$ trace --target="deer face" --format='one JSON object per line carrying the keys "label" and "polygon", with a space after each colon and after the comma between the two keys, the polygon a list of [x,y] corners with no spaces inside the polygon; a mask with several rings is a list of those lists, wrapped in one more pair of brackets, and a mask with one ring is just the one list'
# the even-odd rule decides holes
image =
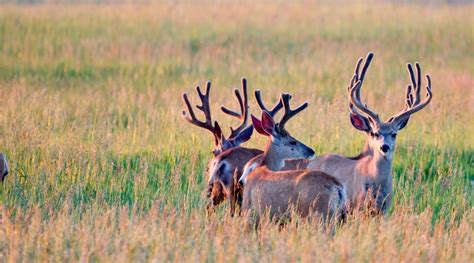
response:
{"label": "deer face", "polygon": [[272,134],[271,137],[272,146],[276,149],[282,159],[288,160],[291,159],[312,159],[316,153],[312,149],[296,139],[286,132],[281,130],[278,125],[276,125]]}
{"label": "deer face", "polygon": [[263,111],[261,121],[252,115],[252,121],[256,130],[261,134],[267,136],[271,137],[271,144],[272,150],[278,154],[279,159],[285,160],[294,159],[309,159],[313,158],[315,154],[314,150],[307,146],[290,135],[286,130],[282,129],[279,124],[275,124],[272,118],[268,112]]}
{"label": "deer face", "polygon": [[381,123],[376,127],[372,129],[367,134],[370,147],[373,151],[377,151],[379,155],[383,156],[386,160],[392,160],[396,142],[397,130],[392,128],[394,127],[391,124]]}
{"label": "deer face", "polygon": [[392,123],[388,123],[380,122],[376,123],[370,119],[358,114],[353,114],[351,113],[350,117],[353,126],[357,129],[365,132],[367,136],[369,145],[372,150],[387,160],[392,160],[394,151],[395,149],[397,133],[401,128],[399,126]]}

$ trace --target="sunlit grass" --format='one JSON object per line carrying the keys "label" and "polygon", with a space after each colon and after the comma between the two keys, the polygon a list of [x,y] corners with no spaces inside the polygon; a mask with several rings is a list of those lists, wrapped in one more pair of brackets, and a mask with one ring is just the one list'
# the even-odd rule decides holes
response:
{"label": "sunlit grass", "polygon": [[[474,178],[474,66],[472,6],[436,6],[379,4],[336,4],[309,2],[271,4],[267,3],[240,2],[232,5],[193,3],[141,5],[25,6],[0,6],[0,151],[6,153],[12,170],[0,190],[1,207],[0,258],[5,259],[31,261],[95,260],[99,261],[134,260],[265,261],[472,261],[473,192],[471,182]],[[409,80],[405,67],[406,62],[420,61],[424,72],[432,76],[434,97],[430,105],[412,118],[406,129],[400,132],[394,164],[394,205],[385,219],[352,218],[331,237],[316,226],[293,223],[281,231],[271,224],[264,224],[260,232],[244,231],[244,219],[228,218],[223,206],[212,219],[205,215],[206,166],[211,154],[211,135],[181,120],[181,92],[188,92],[195,99],[194,86],[212,80],[212,112],[224,128],[232,122],[217,110],[221,104],[236,105],[231,93],[243,76],[248,77],[250,90],[261,89],[268,101],[275,100],[280,92],[292,92],[297,102],[308,101],[311,106],[288,126],[294,136],[314,147],[318,154],[333,152],[354,155],[363,148],[364,135],[352,128],[347,117],[346,88],[357,59],[369,51],[376,55],[363,89],[363,98],[385,118],[402,110],[404,89]],[[265,139],[255,136],[247,145],[262,148]],[[251,100],[251,111],[258,111]]]}

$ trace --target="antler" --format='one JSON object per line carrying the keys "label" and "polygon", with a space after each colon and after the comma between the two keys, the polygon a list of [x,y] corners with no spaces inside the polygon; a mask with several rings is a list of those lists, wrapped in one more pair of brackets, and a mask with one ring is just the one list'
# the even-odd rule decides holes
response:
{"label": "antler", "polygon": [[236,96],[239,103],[241,113],[238,113],[223,106],[222,105],[221,110],[225,113],[229,115],[237,118],[241,121],[241,125],[234,130],[231,126],[230,128],[231,130],[231,134],[229,138],[230,139],[235,138],[245,127],[246,129],[248,118],[248,111],[249,107],[248,105],[247,84],[247,80],[244,78],[242,78],[242,85],[243,99],[238,89],[234,89],[235,96]]}
{"label": "antler", "polygon": [[218,144],[220,137],[220,129],[217,122],[212,123],[211,112],[209,104],[209,97],[211,85],[210,80],[206,84],[206,92],[203,94],[201,90],[199,84],[196,88],[198,94],[201,101],[201,105],[196,105],[196,108],[202,111],[205,117],[205,121],[201,121],[197,119],[188,98],[187,94],[183,93],[182,97],[185,104],[188,110],[188,114],[184,109],[182,115],[188,122],[202,128],[209,130],[214,136],[216,145]]}
{"label": "antler", "polygon": [[[261,96],[261,92],[260,90],[256,90],[255,92],[255,96],[258,104],[261,110],[263,111],[267,111],[270,115],[273,118],[276,114],[283,106],[283,103],[280,99],[279,101],[273,108],[272,110],[268,110],[264,104]],[[291,99],[291,95],[287,94],[289,95]]]}
{"label": "antler", "polygon": [[366,72],[370,64],[373,57],[373,53],[369,52],[367,56],[361,73],[360,68],[363,58],[359,58],[354,73],[354,75],[348,87],[349,99],[349,107],[352,114],[361,114],[356,110],[359,110],[364,113],[375,123],[380,123],[379,115],[369,109],[367,105],[363,103],[360,98],[360,90],[365,77]]}
{"label": "antler", "polygon": [[408,62],[407,66],[410,76],[411,84],[407,86],[406,97],[406,102],[405,109],[396,115],[389,118],[388,122],[396,122],[400,120],[406,119],[410,117],[410,115],[424,108],[430,102],[432,98],[431,81],[430,77],[427,73],[426,78],[428,83],[426,87],[427,93],[425,99],[421,102],[420,96],[421,90],[422,81],[421,74],[421,69],[419,63],[415,63],[416,68],[417,72],[417,76],[416,80],[412,65]]}
{"label": "antler", "polygon": [[284,127],[287,121],[296,115],[303,110],[308,106],[308,103],[304,103],[295,109],[293,111],[290,107],[289,102],[291,98],[291,95],[287,94],[282,94],[280,100],[283,105],[284,109],[284,114],[282,118],[281,119],[279,126],[282,130],[285,130]]}

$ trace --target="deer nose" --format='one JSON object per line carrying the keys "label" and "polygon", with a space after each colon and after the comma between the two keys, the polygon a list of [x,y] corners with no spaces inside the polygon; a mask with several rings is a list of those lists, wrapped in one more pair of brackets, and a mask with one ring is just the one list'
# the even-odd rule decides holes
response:
{"label": "deer nose", "polygon": [[385,144],[381,146],[381,150],[385,153],[391,148],[387,145]]}

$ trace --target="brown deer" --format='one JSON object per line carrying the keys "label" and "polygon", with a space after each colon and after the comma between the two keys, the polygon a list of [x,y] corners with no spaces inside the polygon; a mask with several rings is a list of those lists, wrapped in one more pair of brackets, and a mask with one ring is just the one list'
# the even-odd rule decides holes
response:
{"label": "brown deer", "polygon": [[[235,129],[231,128],[231,135],[226,139],[217,121],[212,122],[209,98],[211,83],[207,81],[206,92],[202,93],[198,85],[196,89],[201,101],[201,105],[195,106],[204,113],[205,120],[201,121],[197,119],[186,94],[183,94],[184,103],[188,110],[189,114],[183,111],[183,115],[186,120],[192,124],[210,131],[214,136],[214,150],[212,151],[214,156],[209,163],[208,197],[210,201],[207,207],[209,211],[221,203],[227,198],[230,202],[231,208],[231,214],[233,216],[236,204],[241,205],[241,192],[233,189],[241,189],[234,184],[240,176],[246,162],[255,156],[261,154],[261,150],[242,147],[239,145],[250,139],[253,132],[253,125],[247,126],[248,118],[248,109],[247,82],[245,78],[242,79],[242,89],[243,97],[237,88],[234,92],[240,106],[240,113],[221,106],[221,110],[228,115],[238,118],[241,122],[240,126]],[[274,110],[277,111],[283,106],[277,104]]]}
{"label": "brown deer", "polygon": [[386,122],[382,122],[377,114],[371,110],[360,100],[360,91],[366,72],[373,57],[373,53],[369,53],[361,72],[360,69],[363,59],[359,59],[356,66],[354,75],[348,87],[350,118],[352,125],[358,130],[365,132],[367,136],[367,142],[363,151],[357,157],[349,158],[340,155],[332,154],[320,157],[314,160],[308,165],[308,169],[322,171],[334,176],[346,186],[348,199],[352,208],[369,208],[370,213],[385,214],[391,204],[392,194],[392,165],[397,133],[407,125],[411,115],[423,109],[432,100],[431,79],[427,74],[426,98],[421,102],[420,95],[422,83],[420,64],[416,63],[416,77],[411,63],[407,65],[411,81],[406,90],[406,104],[404,110],[390,118]]}
{"label": "brown deer", "polygon": [[[239,185],[242,186],[247,175],[251,173],[256,167],[258,167],[263,158],[263,154],[259,154],[247,162],[244,167],[241,175],[239,179]],[[284,164],[280,170],[294,170],[305,169],[308,164],[310,160],[306,159],[301,159],[291,159],[283,160]],[[265,105],[262,99],[260,90],[255,90],[255,96],[257,103],[262,111],[268,112],[273,119],[280,109],[279,107],[276,107],[270,111]],[[279,104],[276,106],[283,106],[281,100],[279,100]],[[291,99],[291,95],[289,94],[284,95],[287,96]]]}
{"label": "brown deer", "polygon": [[302,170],[279,171],[285,166],[285,160],[301,158],[312,159],[315,153],[312,149],[290,135],[285,128],[287,121],[307,107],[306,102],[294,110],[290,109],[289,101],[291,97],[289,94],[282,94],[280,99],[284,107],[284,114],[279,123],[275,124],[272,115],[263,109],[260,121],[252,115],[252,121],[256,130],[261,134],[269,137],[267,146],[253,170],[241,180],[244,184],[242,211],[256,211],[257,221],[267,210],[271,218],[276,220],[285,219],[292,208],[302,217],[318,215],[325,219],[338,217],[343,214],[345,199],[345,191],[343,186],[333,177],[322,172]]}
{"label": "brown deer", "polygon": [[0,181],[3,183],[4,180],[8,174],[9,173],[8,166],[7,162],[6,157],[4,154],[0,153]]}

